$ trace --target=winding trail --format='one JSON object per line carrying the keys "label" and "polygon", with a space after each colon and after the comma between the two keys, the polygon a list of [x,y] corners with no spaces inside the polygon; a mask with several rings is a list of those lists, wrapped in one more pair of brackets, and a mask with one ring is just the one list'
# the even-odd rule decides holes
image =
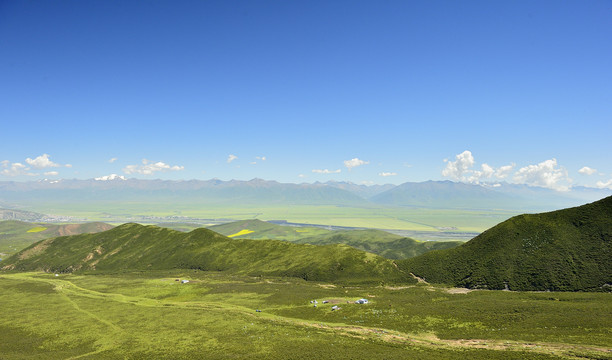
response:
{"label": "winding trail", "polygon": [[[15,274],[1,274],[0,278],[15,279],[27,281],[43,282],[54,286],[54,290],[59,294],[78,311],[107,326],[119,336],[124,332],[119,326],[95,314],[80,307],[71,297],[85,297],[145,307],[172,307],[186,309],[205,309],[209,311],[231,311],[253,317],[259,320],[268,321],[290,325],[315,328],[338,335],[431,348],[440,348],[453,350],[466,349],[483,349],[503,351],[526,351],[536,353],[559,356],[568,359],[584,359],[586,353],[589,358],[612,358],[612,348],[577,344],[529,342],[510,340],[482,339],[463,339],[457,340],[441,339],[432,333],[409,334],[389,329],[329,323],[300,319],[288,318],[266,312],[255,313],[253,308],[237,305],[214,302],[179,302],[146,298],[115,293],[105,293],[80,287],[68,280],[59,278],[43,278],[37,273],[19,273]],[[98,350],[71,358],[76,359],[94,355],[109,349],[102,345]]]}

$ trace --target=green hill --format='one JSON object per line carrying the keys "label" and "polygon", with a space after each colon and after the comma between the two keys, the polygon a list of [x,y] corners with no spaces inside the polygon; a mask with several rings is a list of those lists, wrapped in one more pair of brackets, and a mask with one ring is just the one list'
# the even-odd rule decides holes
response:
{"label": "green hill", "polygon": [[415,258],[398,261],[398,266],[407,272],[411,272],[429,282],[450,284],[463,287],[476,288],[522,290],[585,291],[609,290],[612,286],[612,196],[583,206],[546,213],[516,216],[490,229],[461,246],[447,250],[433,251]]}
{"label": "green hill", "polygon": [[333,281],[337,280],[362,282],[377,281],[403,282],[411,280],[390,261],[381,257],[343,245],[320,246],[293,244],[286,241],[233,239],[203,228],[186,233],[155,226],[145,226],[129,223],[101,233],[52,238],[36,243],[2,262],[2,270],[62,272],[87,271],[157,270],[174,269],[196,269],[208,271],[220,271],[253,276],[263,275],[297,277],[308,280]]}
{"label": "green hill", "polygon": [[393,234],[385,231],[372,229],[358,230],[329,230],[313,227],[282,226],[254,219],[238,221],[210,227],[209,229],[234,238],[287,240],[294,243],[320,245],[343,244],[348,245],[357,249],[373,253],[389,259],[403,259],[420,255],[432,250],[452,248],[463,243],[459,241],[437,242],[423,242]]}
{"label": "green hill", "polygon": [[333,244],[345,244],[361,250],[367,251],[384,257],[390,259],[404,259],[417,256],[433,250],[446,249],[461,245],[464,242],[458,241],[418,241],[411,238],[404,237],[379,230],[369,229],[364,230],[351,230],[335,231],[329,234],[304,238],[294,241],[297,243],[306,243],[318,245]]}
{"label": "green hill", "polygon": [[294,241],[307,237],[319,235],[326,235],[334,232],[333,231],[315,227],[305,227],[287,226],[279,225],[255,219],[242,220],[224,224],[212,226],[208,228],[219,233],[233,238],[256,239],[268,239]]}
{"label": "green hill", "polygon": [[113,226],[108,224],[99,222],[79,224],[58,224],[36,223],[10,220],[8,221],[0,221],[0,253],[11,254],[25,248],[33,243],[44,239],[53,237],[86,233],[95,233],[111,229]]}

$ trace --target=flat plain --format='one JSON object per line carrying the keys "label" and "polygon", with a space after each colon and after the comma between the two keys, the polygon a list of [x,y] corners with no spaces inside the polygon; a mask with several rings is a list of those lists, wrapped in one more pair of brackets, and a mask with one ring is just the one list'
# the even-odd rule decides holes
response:
{"label": "flat plain", "polygon": [[265,205],[257,206],[240,204],[235,206],[208,204],[197,204],[129,203],[128,202],[117,204],[97,202],[94,212],[89,204],[44,204],[32,207],[32,210],[60,216],[70,216],[76,218],[85,218],[89,221],[100,221],[118,224],[131,221],[146,223],[157,223],[169,221],[183,222],[214,223],[219,220],[226,222],[246,219],[275,220],[284,220],[288,222],[320,225],[428,232],[433,234],[451,230],[455,232],[481,232],[521,212],[515,210],[493,209],[443,209],[408,207],[371,206],[367,207],[320,205]]}

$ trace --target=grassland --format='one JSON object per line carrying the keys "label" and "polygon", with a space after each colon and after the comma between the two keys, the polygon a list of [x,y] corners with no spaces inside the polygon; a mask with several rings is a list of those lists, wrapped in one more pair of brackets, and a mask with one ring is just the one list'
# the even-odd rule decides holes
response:
{"label": "grassland", "polygon": [[[36,273],[0,274],[0,305],[4,312],[0,320],[0,359],[114,359],[118,358],[297,359],[333,358],[368,359],[393,358],[402,359],[610,359],[612,352],[612,295],[603,293],[530,293],[495,291],[466,291],[421,285],[394,288],[379,286],[344,286],[286,278],[256,278],[189,270],[175,270],[104,274],[59,275]],[[366,305],[358,305],[351,302],[364,296],[371,301]],[[190,283],[182,284],[175,279],[189,279]],[[319,303],[316,308],[309,302],[316,299]],[[342,308],[331,312],[333,304]]]}
{"label": "grassland", "polygon": [[284,206],[276,205],[268,205],[257,206],[240,204],[229,206],[213,204],[207,205],[195,205],[186,203],[174,204],[144,203],[125,203],[96,203],[96,211],[92,211],[90,204],[38,204],[32,210],[58,215],[85,218],[89,221],[100,221],[116,223],[122,223],[131,221],[156,223],[165,222],[171,217],[175,217],[177,221],[191,221],[182,219],[224,219],[228,221],[256,218],[262,220],[282,220],[299,223],[383,229],[419,231],[436,233],[450,229],[460,232],[481,232],[519,213],[515,211],[500,210],[466,209],[460,210],[378,206],[374,205],[365,207],[321,205],[323,206],[305,205]]}
{"label": "grassland", "polygon": [[262,221],[255,219],[249,220],[242,220],[208,227],[209,229],[229,237],[238,237],[248,239],[256,239],[261,240],[268,239],[292,241],[293,242],[308,237],[322,236],[334,233],[333,231],[318,227],[308,226],[299,227],[293,226],[284,226]]}
{"label": "grassland", "polygon": [[280,239],[289,241],[294,243],[318,245],[345,244],[357,249],[373,253],[389,259],[403,259],[416,256],[434,250],[452,248],[464,243],[459,241],[420,241],[383,231],[370,229],[362,230],[329,230],[318,227],[307,227],[283,226],[262,221],[256,220],[243,220],[209,227],[209,229],[232,238],[259,239]]}

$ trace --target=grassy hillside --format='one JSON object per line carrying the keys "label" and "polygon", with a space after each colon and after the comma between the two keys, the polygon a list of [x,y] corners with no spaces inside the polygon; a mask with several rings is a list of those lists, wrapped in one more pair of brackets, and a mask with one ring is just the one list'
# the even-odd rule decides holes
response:
{"label": "grassy hillside", "polygon": [[112,225],[99,222],[80,224],[57,224],[35,223],[11,220],[9,221],[0,221],[0,253],[11,254],[23,249],[35,242],[48,238],[53,237],[86,233],[94,233],[112,229]]}
{"label": "grassy hillside", "polygon": [[465,244],[454,249],[435,251],[410,259],[399,261],[398,265],[405,270],[434,283],[445,283],[470,288],[507,289],[514,290],[592,291],[612,288],[612,196],[602,200],[578,207],[546,213],[516,216],[488,230]]}
{"label": "grassy hillside", "polygon": [[312,227],[297,227],[277,225],[254,219],[239,221],[210,227],[210,229],[234,238],[287,240],[295,243],[319,245],[342,244],[348,245],[357,249],[373,253],[389,259],[403,259],[416,256],[432,250],[452,248],[463,243],[459,241],[439,242],[423,242],[375,229],[357,230],[329,230]]}
{"label": "grassy hillside", "polygon": [[2,270],[26,271],[39,270],[50,272],[68,272],[90,270],[103,271],[187,269],[221,271],[254,276],[267,275],[297,277],[309,280],[370,282],[368,281],[408,281],[412,280],[396,268],[392,262],[381,257],[343,245],[318,246],[294,244],[282,241],[262,240],[232,239],[207,229],[197,229],[188,233],[152,226],[144,226],[131,223],[97,234],[87,234],[49,239],[36,243],[2,262]]}
{"label": "grassy hillside", "polygon": [[227,236],[231,236],[235,238],[256,239],[268,239],[293,241],[307,237],[332,233],[332,231],[315,227],[306,227],[284,226],[271,223],[255,219],[242,220],[224,224],[211,226],[209,229]]}
{"label": "grassy hillside", "polygon": [[366,230],[357,230],[335,231],[329,234],[312,237],[303,238],[295,241],[297,243],[305,243],[318,245],[331,244],[345,244],[361,250],[367,251],[384,257],[390,259],[404,259],[417,256],[433,250],[446,249],[455,247],[464,243],[460,241],[420,241],[378,230],[368,229]]}

